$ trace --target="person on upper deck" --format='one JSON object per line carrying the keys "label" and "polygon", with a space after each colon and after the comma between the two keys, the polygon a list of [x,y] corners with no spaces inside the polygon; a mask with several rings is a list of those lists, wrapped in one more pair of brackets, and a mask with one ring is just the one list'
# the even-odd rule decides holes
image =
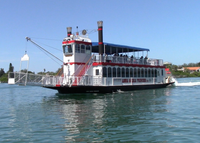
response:
{"label": "person on upper deck", "polygon": [[144,64],[147,64],[147,61],[148,57],[146,55],[144,59]]}

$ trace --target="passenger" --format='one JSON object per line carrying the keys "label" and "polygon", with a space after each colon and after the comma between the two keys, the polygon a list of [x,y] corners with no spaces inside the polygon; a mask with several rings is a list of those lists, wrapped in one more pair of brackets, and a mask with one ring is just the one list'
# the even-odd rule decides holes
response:
{"label": "passenger", "polygon": [[148,57],[146,55],[144,59],[144,63],[146,66],[147,62]]}
{"label": "passenger", "polygon": [[144,63],[143,62],[143,56],[141,56],[140,59],[140,64]]}

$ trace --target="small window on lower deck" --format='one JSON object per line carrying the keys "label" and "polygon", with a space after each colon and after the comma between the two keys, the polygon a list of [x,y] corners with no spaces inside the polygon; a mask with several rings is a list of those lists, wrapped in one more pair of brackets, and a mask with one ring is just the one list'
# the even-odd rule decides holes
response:
{"label": "small window on lower deck", "polygon": [[107,68],[105,67],[103,67],[103,77],[107,77]]}
{"label": "small window on lower deck", "polygon": [[99,75],[99,69],[96,69],[96,75]]}
{"label": "small window on lower deck", "polygon": [[108,77],[112,77],[112,71],[111,67],[108,67]]}

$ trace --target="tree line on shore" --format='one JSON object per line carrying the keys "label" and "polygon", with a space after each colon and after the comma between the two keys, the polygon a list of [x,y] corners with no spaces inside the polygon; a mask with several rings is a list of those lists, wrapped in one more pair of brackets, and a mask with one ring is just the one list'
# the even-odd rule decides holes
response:
{"label": "tree line on shore", "polygon": [[[173,76],[178,77],[200,77],[200,72],[192,72],[192,73],[188,70],[183,71],[179,71],[177,70],[183,67],[200,67],[200,62],[196,63],[191,63],[187,64],[185,63],[182,65],[166,65],[167,68],[169,68]],[[14,72],[14,66],[13,68],[12,63],[9,64],[9,69],[6,73],[3,68],[0,68],[0,82],[5,83],[9,82],[8,81],[8,73],[10,72]],[[38,72],[37,74],[44,75],[46,74],[51,75],[55,75],[60,71],[60,67],[56,72],[47,72],[46,73],[45,68],[43,72]],[[27,70],[21,70],[21,72],[25,72],[26,74]],[[36,74],[34,73],[34,72],[28,71],[28,73]]]}
{"label": "tree line on shore", "polygon": [[187,64],[185,63],[182,65],[166,65],[167,68],[169,68],[173,76],[178,78],[187,77],[200,77],[200,72],[195,71],[193,72],[192,72],[187,69],[184,70],[184,72],[182,71],[177,70],[180,69],[184,67],[200,67],[200,62],[196,63],[191,63]]}
{"label": "tree line on shore", "polygon": [[[14,65],[13,67],[11,62],[9,65],[9,69],[6,73],[3,68],[0,68],[0,82],[3,83],[7,83],[8,81],[8,75],[10,72],[14,72]],[[61,68],[60,68],[55,72],[49,72],[51,71],[46,72],[45,68],[43,72],[39,72],[36,74],[44,75],[48,74],[49,75],[55,75],[59,72]],[[25,73],[28,71],[25,69],[20,71]],[[29,71],[28,72],[28,73],[35,74],[35,72]]]}

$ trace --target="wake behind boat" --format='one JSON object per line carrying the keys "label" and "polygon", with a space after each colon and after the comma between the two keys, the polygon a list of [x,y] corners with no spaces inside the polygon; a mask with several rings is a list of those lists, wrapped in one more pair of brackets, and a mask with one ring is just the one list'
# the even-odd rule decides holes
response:
{"label": "wake behind boat", "polygon": [[[163,88],[173,84],[174,82],[167,75],[163,64],[163,60],[159,59],[154,59],[148,58],[149,49],[117,44],[103,42],[103,21],[97,21],[98,27],[99,42],[93,42],[88,38],[87,31],[83,30],[81,36],[77,31],[76,34],[72,34],[72,28],[67,26],[67,31],[68,37],[64,38],[62,43],[63,53],[63,64],[62,73],[58,76],[42,76],[40,79],[43,87],[58,90],[59,93],[65,93],[63,94],[72,93],[108,93],[120,91],[126,91],[146,89]],[[37,45],[31,39],[27,37],[26,39]]]}

